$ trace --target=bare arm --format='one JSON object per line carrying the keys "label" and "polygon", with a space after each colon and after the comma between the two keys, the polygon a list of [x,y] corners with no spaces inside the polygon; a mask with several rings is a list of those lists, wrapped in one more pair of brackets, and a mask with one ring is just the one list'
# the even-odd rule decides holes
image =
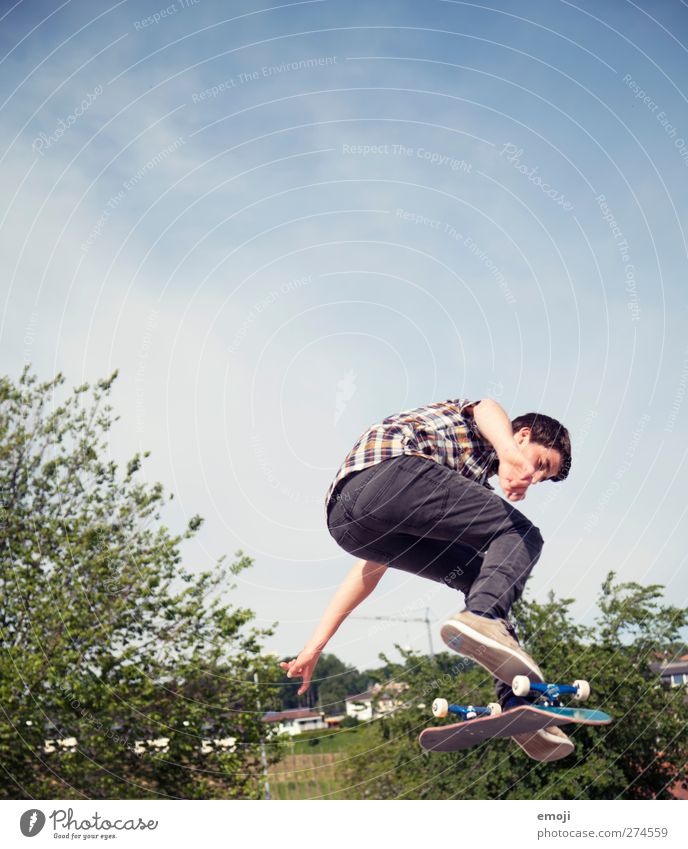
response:
{"label": "bare arm", "polygon": [[519,448],[513,437],[511,421],[503,407],[494,400],[487,398],[480,401],[473,409],[474,420],[482,436],[490,442],[499,456]]}
{"label": "bare arm", "polygon": [[501,487],[509,501],[524,500],[526,490],[532,481],[535,469],[531,462],[523,455],[517,442],[515,441],[511,422],[505,410],[494,400],[488,398],[480,401],[473,409],[474,421],[482,436],[493,445],[499,459],[499,478]]}
{"label": "bare arm", "polygon": [[328,605],[317,627],[298,657],[288,662],[283,662],[279,665],[287,671],[287,677],[302,677],[303,681],[298,691],[299,695],[306,692],[310,684],[313,670],[322,651],[327,643],[347,616],[375,589],[387,566],[372,561],[358,560],[345,578]]}

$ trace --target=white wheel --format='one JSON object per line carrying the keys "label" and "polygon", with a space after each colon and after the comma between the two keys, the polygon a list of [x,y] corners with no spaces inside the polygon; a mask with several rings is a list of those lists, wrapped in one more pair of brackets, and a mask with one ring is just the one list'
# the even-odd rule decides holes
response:
{"label": "white wheel", "polygon": [[530,691],[530,681],[528,677],[524,675],[518,675],[513,678],[512,685],[513,694],[520,697],[525,697]]}
{"label": "white wheel", "polygon": [[491,716],[498,715],[502,713],[502,706],[498,703],[488,703],[487,707],[490,711]]}
{"label": "white wheel", "polygon": [[432,708],[432,712],[435,717],[440,718],[446,717],[448,713],[448,701],[442,698],[438,698],[433,701]]}
{"label": "white wheel", "polygon": [[590,694],[590,686],[588,682],[584,680],[577,680],[573,682],[573,684],[577,691],[574,698],[579,701],[585,701],[589,698]]}

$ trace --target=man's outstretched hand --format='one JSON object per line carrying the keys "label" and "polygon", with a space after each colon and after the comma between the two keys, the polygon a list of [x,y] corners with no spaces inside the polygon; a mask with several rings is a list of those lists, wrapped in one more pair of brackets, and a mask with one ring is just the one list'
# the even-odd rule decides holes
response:
{"label": "man's outstretched hand", "polygon": [[535,473],[535,469],[531,462],[523,455],[518,446],[515,446],[499,456],[499,465],[498,474],[501,488],[509,501],[519,501],[525,499],[525,493]]}
{"label": "man's outstretched hand", "polygon": [[321,650],[315,649],[304,648],[296,659],[286,662],[281,662],[280,665],[287,673],[287,678],[302,677],[302,683],[297,692],[299,696],[307,691],[310,685],[314,669],[320,656]]}

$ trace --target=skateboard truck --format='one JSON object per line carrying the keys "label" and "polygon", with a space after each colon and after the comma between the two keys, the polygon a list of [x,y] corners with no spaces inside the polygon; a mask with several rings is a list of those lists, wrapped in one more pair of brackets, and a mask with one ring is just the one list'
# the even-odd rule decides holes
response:
{"label": "skateboard truck", "polygon": [[515,696],[524,697],[532,692],[540,694],[535,704],[541,704],[559,707],[561,695],[570,695],[577,701],[586,701],[590,695],[590,684],[584,680],[575,680],[572,685],[564,684],[532,682],[526,675],[518,675],[513,678],[512,685],[512,690]]}
{"label": "skateboard truck", "polygon": [[[526,675],[516,675],[512,681],[512,690],[515,696],[524,697],[531,693],[538,694],[532,706],[561,707],[560,695],[570,695],[577,701],[586,701],[590,695],[590,684],[584,680],[575,680],[572,685],[564,684],[532,682]],[[437,718],[444,718],[450,713],[455,714],[465,720],[471,720],[478,717],[495,716],[502,713],[502,706],[498,703],[490,703],[486,706],[460,705],[452,704],[443,698],[436,698],[432,705],[432,713]]]}
{"label": "skateboard truck", "polygon": [[440,718],[446,717],[449,712],[455,714],[466,720],[474,719],[479,716],[499,715],[502,710],[500,703],[489,703],[486,707],[467,705],[469,706],[450,704],[446,699],[438,698],[433,701],[432,708],[432,712],[435,717]]}

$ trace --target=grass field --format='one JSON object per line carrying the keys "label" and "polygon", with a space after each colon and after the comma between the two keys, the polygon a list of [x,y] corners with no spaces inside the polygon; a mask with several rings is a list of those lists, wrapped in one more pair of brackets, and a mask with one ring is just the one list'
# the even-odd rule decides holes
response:
{"label": "grass field", "polygon": [[336,799],[351,798],[344,785],[341,767],[342,762],[364,743],[370,731],[364,726],[357,728],[331,731],[311,732],[297,736],[289,744],[288,751],[284,758],[269,771],[271,795],[273,799],[316,799],[321,798]]}

